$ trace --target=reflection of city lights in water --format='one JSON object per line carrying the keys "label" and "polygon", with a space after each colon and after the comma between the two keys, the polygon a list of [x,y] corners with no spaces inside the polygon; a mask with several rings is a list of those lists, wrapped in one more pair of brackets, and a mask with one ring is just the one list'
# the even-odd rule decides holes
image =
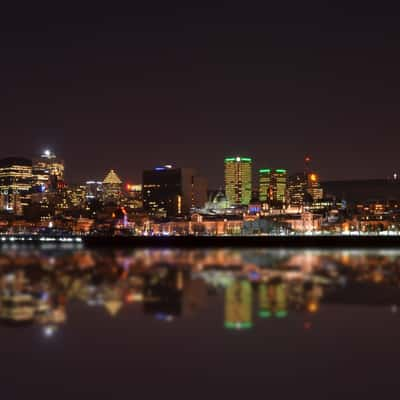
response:
{"label": "reflection of city lights in water", "polygon": [[312,326],[311,322],[307,321],[305,322],[304,323],[304,330],[309,330],[313,327]]}
{"label": "reflection of city lights in water", "polygon": [[310,313],[314,313],[317,312],[318,308],[318,304],[315,302],[311,302],[309,303],[307,308]]}
{"label": "reflection of city lights in water", "polygon": [[163,313],[157,313],[155,316],[156,319],[162,321],[168,322],[172,322],[174,319],[175,318],[171,315],[170,315]]}
{"label": "reflection of city lights in water", "polygon": [[54,336],[54,335],[56,331],[57,330],[55,326],[49,325],[51,326],[45,326],[43,329],[43,333],[46,338],[50,338],[50,337]]}

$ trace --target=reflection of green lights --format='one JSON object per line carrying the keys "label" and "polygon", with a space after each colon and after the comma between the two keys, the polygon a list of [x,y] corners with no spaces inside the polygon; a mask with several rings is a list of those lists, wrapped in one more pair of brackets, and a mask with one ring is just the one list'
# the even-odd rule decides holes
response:
{"label": "reflection of green lights", "polygon": [[225,328],[230,329],[248,329],[252,327],[254,325],[250,322],[236,322],[238,323],[232,322],[225,322]]}
{"label": "reflection of green lights", "polygon": [[278,173],[286,173],[286,169],[276,169],[275,171]]}
{"label": "reflection of green lights", "polygon": [[270,173],[271,171],[271,169],[261,169],[260,168],[259,173]]}
{"label": "reflection of green lights", "polygon": [[277,311],[275,314],[276,317],[279,318],[283,318],[287,316],[288,314],[288,312],[284,310],[280,310],[282,311]]}
{"label": "reflection of green lights", "polygon": [[271,316],[271,312],[266,310],[261,310],[263,311],[259,311],[258,315],[260,316],[258,317],[265,318],[269,318]]}

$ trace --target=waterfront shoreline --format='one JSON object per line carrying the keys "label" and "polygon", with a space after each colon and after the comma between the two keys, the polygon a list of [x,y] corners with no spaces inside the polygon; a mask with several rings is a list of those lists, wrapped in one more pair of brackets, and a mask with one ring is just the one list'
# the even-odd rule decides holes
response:
{"label": "waterfront shoreline", "polygon": [[201,247],[205,248],[222,247],[385,247],[400,248],[400,236],[195,236],[112,236],[108,237],[96,236],[88,236],[83,238],[83,243],[89,247],[117,246],[142,247],[175,247],[190,248]]}

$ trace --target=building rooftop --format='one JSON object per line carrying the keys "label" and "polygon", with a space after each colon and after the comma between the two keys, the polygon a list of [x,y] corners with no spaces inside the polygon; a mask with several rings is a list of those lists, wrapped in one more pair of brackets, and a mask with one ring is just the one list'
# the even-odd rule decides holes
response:
{"label": "building rooftop", "polygon": [[108,174],[106,176],[103,182],[103,184],[122,184],[122,182],[121,180],[114,170],[110,170]]}

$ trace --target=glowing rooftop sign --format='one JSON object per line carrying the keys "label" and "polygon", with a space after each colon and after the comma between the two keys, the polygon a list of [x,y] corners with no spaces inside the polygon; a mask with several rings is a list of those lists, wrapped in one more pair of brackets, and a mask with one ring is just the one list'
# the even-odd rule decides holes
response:
{"label": "glowing rooftop sign", "polygon": [[155,170],[158,171],[164,171],[168,169],[172,169],[172,165],[163,165],[165,166],[156,167]]}
{"label": "glowing rooftop sign", "polygon": [[241,157],[237,156],[238,157],[231,157],[225,158],[225,162],[230,162],[234,161],[239,162],[252,162],[252,158]]}

